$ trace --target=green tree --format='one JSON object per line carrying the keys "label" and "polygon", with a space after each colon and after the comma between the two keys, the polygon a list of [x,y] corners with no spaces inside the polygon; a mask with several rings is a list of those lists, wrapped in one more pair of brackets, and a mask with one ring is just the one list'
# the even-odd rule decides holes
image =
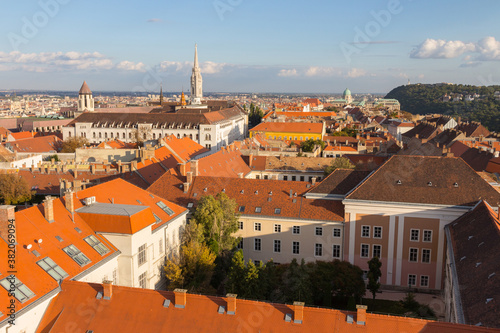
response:
{"label": "green tree", "polygon": [[262,265],[261,261],[257,266],[252,260],[249,260],[245,269],[244,284],[242,295],[245,298],[258,299],[262,299],[264,294],[259,282],[259,276],[262,269]]}
{"label": "green tree", "polygon": [[315,139],[317,140],[311,138],[305,141],[302,141],[301,144],[302,151],[307,152],[313,152],[314,149],[316,145],[318,145],[322,148],[320,149],[323,150],[325,146],[325,142],[319,139]]}
{"label": "green tree", "polygon": [[215,266],[214,262],[216,257],[206,245],[195,242],[190,242],[181,246],[180,255],[181,257],[167,260],[165,267],[165,273],[166,277],[169,281],[169,287],[172,288],[183,287],[194,292],[211,292],[210,283]]}
{"label": "green tree", "polygon": [[382,274],[381,272],[381,268],[382,264],[379,259],[378,257],[374,257],[369,261],[368,262],[369,269],[368,276],[368,283],[367,287],[370,292],[372,293],[373,299],[374,301],[376,297],[376,293],[378,293],[380,289],[381,285],[379,281]]}
{"label": "green tree", "polygon": [[231,264],[228,275],[228,279],[226,287],[230,292],[240,295],[242,294],[244,286],[245,271],[246,269],[242,250],[237,250],[234,254],[231,261]]}
{"label": "green tree", "polygon": [[30,190],[28,184],[25,179],[15,174],[0,174],[0,199],[3,204],[7,205],[23,203],[29,201],[36,192]]}
{"label": "green tree", "polygon": [[304,259],[302,259],[300,266],[295,258],[291,262],[288,266],[283,278],[283,294],[285,302],[289,302],[300,301],[310,304],[312,303],[312,294],[311,292],[309,274]]}
{"label": "green tree", "polygon": [[88,146],[89,142],[86,138],[82,137],[72,137],[68,138],[62,142],[61,151],[63,153],[73,153],[75,152],[77,148],[81,148],[84,146]]}
{"label": "green tree", "polygon": [[208,195],[201,198],[193,215],[192,222],[196,223],[202,226],[205,244],[217,255],[226,250],[232,250],[240,240],[232,235],[238,230],[238,221],[239,215],[236,211],[237,205],[235,200],[230,198],[224,193],[220,193],[215,197]]}
{"label": "green tree", "polygon": [[327,166],[324,171],[325,175],[329,175],[330,174],[337,169],[354,169],[355,167],[350,161],[348,158],[344,157],[338,157],[333,160],[332,159],[331,165]]}

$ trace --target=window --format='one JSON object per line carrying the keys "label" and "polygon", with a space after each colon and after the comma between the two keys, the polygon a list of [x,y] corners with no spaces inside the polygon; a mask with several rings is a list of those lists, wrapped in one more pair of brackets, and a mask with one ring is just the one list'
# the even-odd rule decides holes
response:
{"label": "window", "polygon": [[281,231],[281,224],[274,224],[274,232],[276,233],[280,233]]}
{"label": "window", "polygon": [[237,249],[243,249],[243,239],[240,239],[240,240],[237,245]]}
{"label": "window", "polygon": [[429,249],[422,249],[422,263],[430,263],[431,259],[431,250]]}
{"label": "window", "polygon": [[239,221],[238,224],[238,228],[239,230],[243,230],[244,225],[243,222],[244,221]]}
{"label": "window", "polygon": [[166,213],[170,216],[174,215],[174,211],[171,209],[164,203],[160,201],[156,203],[158,207],[159,207]]}
{"label": "window", "polygon": [[410,241],[419,241],[419,231],[421,230],[417,229],[411,229],[410,234]]}
{"label": "window", "polygon": [[321,227],[316,227],[315,230],[315,235],[318,236],[322,236],[323,234],[323,228]]}
{"label": "window", "polygon": [[0,283],[4,288],[10,292],[11,289],[14,289],[14,295],[17,300],[21,302],[24,302],[33,297],[35,294],[27,287],[16,277],[13,275],[11,275],[1,280]]}
{"label": "window", "polygon": [[144,244],[138,248],[138,266],[140,266],[145,263],[147,259],[146,258],[146,244]]}
{"label": "window", "polygon": [[373,245],[372,257],[376,257],[381,258],[381,245]]}
{"label": "window", "polygon": [[369,245],[367,244],[361,244],[361,257],[363,258],[367,258],[369,255]]}
{"label": "window", "polygon": [[139,275],[139,287],[145,289],[146,287],[146,272],[145,272]]}
{"label": "window", "polygon": [[300,234],[300,226],[293,226],[292,231],[293,234]]}
{"label": "window", "polygon": [[90,263],[90,259],[83,254],[80,250],[73,245],[70,245],[62,249],[67,254],[76,262],[81,266],[83,266],[89,263]]}
{"label": "window", "polygon": [[409,261],[412,262],[417,262],[418,260],[418,249],[416,248],[410,248],[409,255]]}
{"label": "window", "polygon": [[261,223],[259,222],[255,222],[254,225],[254,230],[257,231],[261,231]]}
{"label": "window", "polygon": [[373,238],[382,238],[382,227],[378,226],[374,226],[373,231]]}
{"label": "window", "polygon": [[245,206],[240,206],[239,208],[239,212],[244,212],[245,210]]}
{"label": "window", "polygon": [[261,239],[259,238],[255,238],[254,241],[254,250],[257,251],[261,251]]}
{"label": "window", "polygon": [[432,242],[432,230],[424,230],[423,233],[423,242]]}
{"label": "window", "polygon": [[274,252],[276,253],[280,253],[281,251],[281,240],[274,240]]}
{"label": "window", "polygon": [[370,237],[370,226],[362,226],[362,232],[361,237],[368,238],[366,237]]}
{"label": "window", "polygon": [[288,181],[288,176],[284,175],[286,176],[283,176],[283,180],[286,181]]}
{"label": "window", "polygon": [[64,278],[68,276],[68,274],[54,262],[51,258],[47,257],[37,262],[37,264],[53,278],[57,281],[63,280]]}
{"label": "window", "polygon": [[163,240],[164,239],[160,239],[159,242],[159,253],[162,254],[164,253]]}
{"label": "window", "polygon": [[333,256],[335,258],[340,258],[340,245],[333,245],[332,257]]}
{"label": "window", "polygon": [[335,238],[341,237],[341,229],[339,228],[334,228],[333,231],[333,237],[337,237]]}
{"label": "window", "polygon": [[429,285],[429,276],[422,275],[420,279],[420,287],[428,287]]}
{"label": "window", "polygon": [[323,254],[323,249],[322,244],[320,244],[316,243],[315,246],[315,256],[322,256]]}
{"label": "window", "polygon": [[275,208],[274,214],[275,213],[276,214],[280,214],[281,213],[281,209],[279,208]]}
{"label": "window", "polygon": [[189,202],[187,205],[187,208],[192,208],[194,204],[193,202]]}
{"label": "window", "polygon": [[298,241],[294,241],[292,245],[292,253],[295,254],[299,254],[300,252],[300,243]]}
{"label": "window", "polygon": [[416,286],[416,275],[412,274],[408,275],[408,285],[409,287],[414,286]]}
{"label": "window", "polygon": [[304,181],[305,180],[304,176],[300,176],[300,181]]}
{"label": "window", "polygon": [[261,207],[256,207],[255,209],[255,213],[261,213]]}
{"label": "window", "polygon": [[87,236],[84,240],[101,255],[103,255],[109,252],[109,249],[97,239],[94,235]]}
{"label": "window", "polygon": [[292,176],[291,179],[292,177],[292,181],[296,181],[296,176]]}
{"label": "window", "polygon": [[268,175],[264,175],[263,179],[268,180]]}

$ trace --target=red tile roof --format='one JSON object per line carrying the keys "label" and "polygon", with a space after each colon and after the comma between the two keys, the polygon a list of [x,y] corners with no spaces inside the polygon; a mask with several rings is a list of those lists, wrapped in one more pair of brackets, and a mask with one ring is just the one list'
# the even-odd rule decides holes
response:
{"label": "red tile roof", "polygon": [[16,140],[29,139],[34,137],[33,133],[29,131],[25,131],[23,132],[11,132],[10,134],[14,140]]}
{"label": "red tile roof", "polygon": [[198,162],[198,176],[223,177],[232,177],[237,178],[241,172],[245,176],[251,171],[247,164],[245,163],[240,150],[233,150],[226,148],[222,148],[221,150],[215,153],[199,159]]}
{"label": "red tile roof", "polygon": [[7,142],[5,146],[9,148],[20,153],[35,153],[56,152],[60,150],[61,139],[54,135],[45,136],[32,138],[27,139],[17,140],[13,142]]}
{"label": "red tile roof", "polygon": [[[280,333],[307,332],[374,332],[394,333],[404,332],[408,333],[427,332],[437,333],[460,332],[492,332],[483,328],[411,318],[382,315],[367,313],[365,325],[357,324],[357,313],[331,309],[307,307],[303,307],[303,319],[301,323],[295,323],[294,306],[290,305],[261,302],[240,299],[236,299],[236,309],[233,315],[227,314],[228,306],[228,298],[190,294],[186,295],[185,307],[178,309],[174,292],[114,286],[110,300],[96,298],[97,292],[103,292],[103,285],[65,280],[61,287],[62,291],[50,304],[36,332],[60,332],[69,327],[78,332],[92,331],[97,332],[268,332]],[[82,303],[89,309],[91,315],[82,315]],[[347,323],[347,315],[353,316],[354,323]],[[288,314],[291,320],[285,320]],[[224,311],[219,312],[222,306]]]}

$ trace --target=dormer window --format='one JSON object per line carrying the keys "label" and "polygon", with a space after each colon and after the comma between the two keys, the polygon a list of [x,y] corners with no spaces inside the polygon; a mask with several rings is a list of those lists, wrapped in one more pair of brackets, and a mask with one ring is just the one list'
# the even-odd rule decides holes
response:
{"label": "dormer window", "polygon": [[397,185],[401,185],[402,184],[401,180],[397,180],[396,183]]}
{"label": "dormer window", "polygon": [[432,186],[432,182],[429,181],[427,184],[428,186]]}

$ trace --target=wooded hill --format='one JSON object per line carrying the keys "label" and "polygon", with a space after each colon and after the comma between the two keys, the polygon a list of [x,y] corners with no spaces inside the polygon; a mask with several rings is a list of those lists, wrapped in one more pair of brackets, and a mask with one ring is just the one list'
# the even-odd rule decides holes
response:
{"label": "wooded hill", "polygon": [[[412,114],[439,114],[448,115],[454,117],[461,117],[463,120],[476,121],[480,122],[491,131],[500,132],[500,86],[485,86],[461,85],[443,83],[439,84],[414,84],[396,87],[386,95],[385,98],[393,98],[399,101],[401,105],[401,109]],[[465,101],[466,95],[480,94],[472,101]],[[451,96],[451,100],[447,102],[442,100],[445,95]],[[461,95],[462,99],[453,103],[453,98]],[[495,95],[495,91],[499,91],[499,95]]]}

